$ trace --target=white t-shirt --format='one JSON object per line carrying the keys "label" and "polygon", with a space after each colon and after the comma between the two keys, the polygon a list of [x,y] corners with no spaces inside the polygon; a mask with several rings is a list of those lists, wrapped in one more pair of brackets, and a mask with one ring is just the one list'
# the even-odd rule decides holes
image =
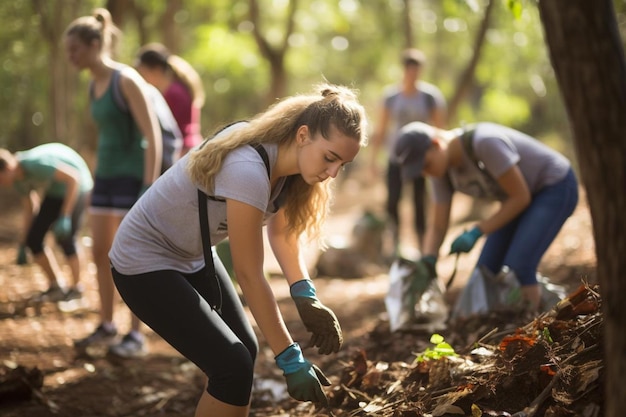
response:
{"label": "white t-shirt", "polygon": [[[153,271],[170,269],[185,273],[196,272],[204,267],[204,261],[198,207],[197,185],[192,182],[187,173],[186,168],[192,150],[161,176],[136,203],[124,218],[115,237],[109,256],[113,267],[119,272],[126,275],[134,275]],[[250,205],[264,212],[264,223],[278,210],[274,205],[285,183],[285,178],[281,178],[272,194],[266,167],[259,153],[251,146],[246,145],[233,150],[226,156],[221,169],[215,177],[215,193],[205,193],[218,199],[207,199],[211,244],[214,245],[228,236],[228,224],[226,216],[226,202],[222,199],[233,199]],[[265,145],[271,170],[276,161],[278,150],[276,145]]]}

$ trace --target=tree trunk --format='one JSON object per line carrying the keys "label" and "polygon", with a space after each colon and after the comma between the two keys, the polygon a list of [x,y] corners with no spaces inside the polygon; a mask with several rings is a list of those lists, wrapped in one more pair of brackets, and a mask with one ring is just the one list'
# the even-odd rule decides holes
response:
{"label": "tree trunk", "polygon": [[295,24],[295,13],[298,7],[298,0],[293,0],[289,2],[289,9],[282,42],[278,47],[273,47],[263,35],[261,28],[261,19],[259,6],[257,0],[249,0],[249,5],[250,19],[253,24],[253,34],[258,47],[262,56],[267,59],[270,66],[270,75],[271,73],[270,87],[267,93],[266,100],[267,104],[273,104],[277,99],[285,97],[287,90],[287,79],[284,61],[285,56],[289,45],[288,40],[294,30]]}
{"label": "tree trunk", "polygon": [[179,53],[180,49],[180,33],[177,25],[174,19],[177,12],[181,10],[182,6],[182,0],[168,0],[166,9],[160,19],[160,26],[163,38],[163,44],[168,47],[168,49],[174,53]]}
{"label": "tree trunk", "polygon": [[49,140],[60,141],[72,145],[76,138],[72,138],[74,125],[70,120],[72,116],[68,110],[69,97],[73,97],[74,89],[67,82],[70,70],[67,65],[62,47],[62,38],[67,20],[73,19],[72,10],[76,10],[80,0],[66,1],[66,7],[55,7],[43,0],[32,0],[33,8],[40,18],[41,37],[48,45],[48,60],[50,72],[50,78],[48,100],[48,111],[45,113],[51,115],[45,119],[51,120],[51,127],[45,130]]}
{"label": "tree trunk", "polygon": [[623,276],[626,269],[626,142],[626,68],[623,49],[611,0],[540,0],[539,10],[551,59],[572,127],[581,171],[589,202],[598,263],[598,274],[603,301],[606,381],[605,400],[605,417],[620,417],[626,408],[624,389],[626,385],[626,313],[623,298],[626,293],[626,281]]}
{"label": "tree trunk", "polygon": [[474,41],[473,54],[471,59],[460,76],[455,89],[455,92],[448,105],[447,120],[447,124],[451,123],[455,119],[458,108],[463,99],[465,98],[473,83],[475,70],[478,64],[486,36],[487,31],[490,25],[492,15],[495,2],[494,0],[489,0],[484,13],[484,17],[478,32]]}
{"label": "tree trunk", "polygon": [[411,0],[404,0],[403,21],[404,34],[405,44],[405,48],[412,48],[414,44],[413,33],[413,27],[411,17],[411,8],[412,10]]}

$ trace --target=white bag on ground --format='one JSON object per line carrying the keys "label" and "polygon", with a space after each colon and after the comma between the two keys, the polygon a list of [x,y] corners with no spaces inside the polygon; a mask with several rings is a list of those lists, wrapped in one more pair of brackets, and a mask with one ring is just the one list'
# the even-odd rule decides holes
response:
{"label": "white bag on ground", "polygon": [[[500,272],[495,276],[485,268],[475,268],[468,282],[464,288],[453,308],[451,318],[458,318],[487,312],[497,308],[509,308],[522,305],[520,285],[513,271],[505,265]],[[563,287],[550,283],[547,278],[537,274],[537,280],[541,287],[542,294],[541,299],[540,311],[547,311],[567,295]]]}
{"label": "white bag on ground", "polygon": [[444,290],[437,279],[430,279],[427,272],[423,270],[424,266],[403,258],[396,258],[390,267],[389,276],[390,280],[388,293],[385,298],[385,303],[389,318],[391,332],[395,331],[409,324],[422,324],[426,326],[436,328],[441,327],[447,318],[449,312],[443,296]]}

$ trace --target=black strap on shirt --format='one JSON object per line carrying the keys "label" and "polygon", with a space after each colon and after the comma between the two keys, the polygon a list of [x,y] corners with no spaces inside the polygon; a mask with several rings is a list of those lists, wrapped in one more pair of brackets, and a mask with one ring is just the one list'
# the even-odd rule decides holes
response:
{"label": "black strap on shirt", "polygon": [[[197,191],[198,197],[199,217],[204,259],[205,259],[206,273],[211,291],[211,300],[207,300],[211,306],[211,308],[221,314],[222,302],[222,292],[219,279],[216,273],[215,267],[211,250],[211,246],[209,222],[207,204],[207,199],[211,198],[199,189]],[[261,157],[266,167],[268,178],[270,177],[270,167],[267,152],[261,144],[251,144]]]}

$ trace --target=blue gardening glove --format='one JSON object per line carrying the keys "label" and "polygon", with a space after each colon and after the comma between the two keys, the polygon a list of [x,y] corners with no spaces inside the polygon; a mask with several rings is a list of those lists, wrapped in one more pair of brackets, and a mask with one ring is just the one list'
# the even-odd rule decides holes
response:
{"label": "blue gardening glove", "polygon": [[72,224],[70,216],[60,216],[55,223],[53,229],[55,236],[59,239],[63,239],[67,237],[71,234]]}
{"label": "blue gardening glove", "polygon": [[319,348],[318,353],[326,355],[338,351],[343,343],[342,331],[339,323],[335,315],[332,310],[322,304],[316,296],[316,291],[312,280],[308,279],[303,279],[291,285],[290,292],[302,321],[308,331],[312,333],[308,346],[315,346]]}
{"label": "blue gardening glove", "polygon": [[318,367],[312,364],[303,357],[301,349],[297,343],[293,343],[282,352],[275,357],[276,364],[282,370],[286,380],[289,395],[293,398],[300,401],[310,401],[324,405],[328,405],[328,400],[321,386],[329,386],[330,382]]}
{"label": "blue gardening glove", "polygon": [[459,236],[455,239],[451,245],[451,249],[450,254],[459,253],[463,252],[466,253],[470,251],[474,246],[476,242],[483,234],[481,230],[476,225],[473,229],[464,232]]}
{"label": "blue gardening glove", "polygon": [[16,263],[18,265],[26,265],[28,262],[27,256],[26,249],[25,245],[21,244],[20,244],[18,248]]}
{"label": "blue gardening glove", "polygon": [[433,255],[424,255],[420,260],[419,262],[423,263],[429,271],[430,277],[430,278],[434,278],[437,277],[436,268],[437,257]]}

